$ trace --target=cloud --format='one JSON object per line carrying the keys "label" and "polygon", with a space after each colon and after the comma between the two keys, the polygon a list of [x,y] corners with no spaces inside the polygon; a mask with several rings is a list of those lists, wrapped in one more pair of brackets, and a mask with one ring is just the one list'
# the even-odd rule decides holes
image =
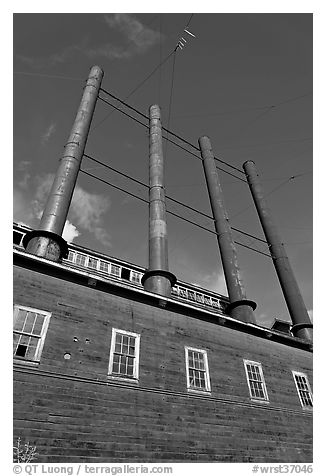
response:
{"label": "cloud", "polygon": [[214,271],[211,273],[195,273],[195,282],[192,280],[192,284],[200,286],[208,290],[227,296],[228,294],[225,281],[224,274],[223,272]]}
{"label": "cloud", "polygon": [[79,226],[90,232],[105,246],[111,246],[109,236],[103,227],[102,220],[103,215],[106,213],[110,206],[110,200],[105,196],[97,194],[93,194],[86,191],[79,186],[76,186],[73,197],[70,209],[70,213]]}
{"label": "cloud", "polygon": [[128,50],[121,46],[117,46],[110,43],[106,43],[106,44],[95,47],[90,47],[84,50],[84,52],[87,56],[91,58],[100,57],[111,60],[129,58],[132,53]]}
{"label": "cloud", "polygon": [[20,190],[16,187],[14,187],[13,192],[13,217],[14,221],[24,224],[33,228],[37,225],[37,220],[30,205],[29,204],[30,202],[24,191]]}
{"label": "cloud", "polygon": [[71,61],[75,58],[77,54],[85,56],[92,59],[99,58],[104,58],[109,60],[120,59],[127,59],[135,55],[141,54],[145,53],[148,49],[159,42],[161,37],[161,33],[151,29],[142,23],[136,18],[129,14],[114,14],[110,15],[104,15],[104,23],[111,29],[118,31],[122,36],[123,44],[116,45],[111,42],[95,45],[90,45],[89,39],[86,38],[75,44],[66,46],[62,51],[40,58],[31,57],[17,54],[15,57],[34,69],[40,69],[52,67]]}
{"label": "cloud", "polygon": [[67,220],[66,220],[62,235],[65,240],[69,243],[74,242],[72,241],[80,235],[80,233],[74,225]]}
{"label": "cloud", "polygon": [[68,46],[58,53],[55,53],[46,57],[40,58],[30,57],[22,55],[17,54],[16,58],[20,60],[29,66],[35,69],[39,69],[56,66],[56,65],[65,63],[73,58],[78,52],[81,53],[83,52],[83,47],[86,46],[83,41],[81,44],[73,45]]}
{"label": "cloud", "polygon": [[31,163],[30,161],[22,160],[15,165],[15,169],[20,172],[25,172],[29,167]]}
{"label": "cloud", "polygon": [[161,37],[159,32],[153,30],[144,25],[137,19],[128,14],[121,14],[117,13],[112,15],[105,15],[104,18],[109,27],[116,29],[122,33],[127,39],[133,48],[134,52],[142,53],[148,50],[152,46],[159,42]]}
{"label": "cloud", "polygon": [[44,133],[41,138],[41,141],[42,145],[45,145],[49,140],[54,133],[55,133],[56,129],[56,125],[55,123],[51,123],[48,127]]}
{"label": "cloud", "polygon": [[31,162],[29,161],[24,160],[14,164],[14,173],[20,177],[16,180],[17,186],[22,189],[27,189],[28,187],[31,176],[28,169],[29,169]]}
{"label": "cloud", "polygon": [[[110,238],[103,225],[103,217],[110,207],[110,201],[108,197],[99,194],[95,194],[88,192],[78,185],[76,185],[72,199],[69,212],[71,219],[77,225],[73,225],[69,220],[66,231],[70,236],[78,237],[80,233],[80,229],[87,231],[94,235],[97,240],[106,246],[111,246]],[[41,218],[45,204],[53,182],[54,174],[48,174],[44,176],[36,178],[36,190],[31,204],[34,216]]]}

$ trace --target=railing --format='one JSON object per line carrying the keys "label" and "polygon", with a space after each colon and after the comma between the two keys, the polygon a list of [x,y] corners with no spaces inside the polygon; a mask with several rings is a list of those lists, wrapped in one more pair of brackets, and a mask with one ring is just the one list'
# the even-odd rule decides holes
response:
{"label": "railing", "polygon": [[[93,254],[75,249],[69,245],[69,251],[67,259],[63,259],[62,262],[69,266],[91,270],[103,276],[124,281],[128,281],[137,287],[142,288],[141,279],[144,273],[129,266],[124,263],[113,262],[108,258],[102,257],[98,257]],[[185,283],[177,284],[172,288],[171,294],[173,298],[196,305],[220,312],[224,313],[228,303],[227,299],[223,299],[212,293],[196,289],[195,287],[189,286]],[[22,247],[22,239],[28,230],[23,230],[21,226],[18,232],[19,224],[14,231],[14,245]]]}

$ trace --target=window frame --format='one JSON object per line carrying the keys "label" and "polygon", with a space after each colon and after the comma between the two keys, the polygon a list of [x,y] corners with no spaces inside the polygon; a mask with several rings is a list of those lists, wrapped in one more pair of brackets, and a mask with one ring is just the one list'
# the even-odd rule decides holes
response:
{"label": "window frame", "polygon": [[[108,376],[109,378],[121,380],[126,381],[126,380],[131,381],[139,381],[139,364],[140,342],[140,334],[123,330],[122,329],[112,328],[111,340],[111,344],[109,357]],[[135,338],[135,354],[134,361],[133,376],[119,374],[115,374],[112,372],[113,368],[113,358],[115,353],[115,349],[116,337],[117,334],[127,335]]]}
{"label": "window frame", "polygon": [[[302,408],[306,410],[312,410],[313,408],[313,395],[309,381],[308,377],[305,373],[297,371],[292,371],[292,373],[294,380],[296,388],[299,398]],[[309,394],[312,404],[311,406],[305,404],[301,396],[299,387],[295,377],[298,376],[303,377],[308,388]]]}
{"label": "window frame", "polygon": [[[14,305],[13,320],[13,333],[21,335],[28,335],[35,338],[38,338],[38,342],[33,359],[13,355],[14,362],[22,362],[39,363],[41,355],[43,350],[45,339],[47,332],[49,324],[50,318],[52,314],[51,312],[25,306],[17,304]],[[34,335],[31,333],[21,332],[14,329],[19,310],[23,310],[29,312],[33,312],[39,314],[44,315],[44,319],[41,331],[40,332],[40,336]]]}
{"label": "window frame", "polygon": [[141,272],[130,269],[130,282],[134,283],[135,284],[141,284],[142,273]]}
{"label": "window frame", "polygon": [[[243,359],[247,383],[249,391],[250,398],[255,401],[264,402],[269,402],[269,398],[266,384],[263,371],[262,364],[259,362],[254,361],[246,359]],[[249,378],[247,366],[248,364],[257,366],[259,369],[260,376],[261,378],[262,390],[264,394],[264,397],[259,397],[252,394],[252,390],[250,386],[250,380]]]}
{"label": "window frame", "polygon": [[[207,351],[203,349],[200,349],[188,346],[185,346],[185,356],[186,370],[186,374],[187,390],[192,392],[210,394],[211,392],[211,386],[210,379],[208,362]],[[191,386],[190,382],[189,365],[189,351],[196,352],[203,354],[204,358],[205,374],[205,389],[200,388]]]}

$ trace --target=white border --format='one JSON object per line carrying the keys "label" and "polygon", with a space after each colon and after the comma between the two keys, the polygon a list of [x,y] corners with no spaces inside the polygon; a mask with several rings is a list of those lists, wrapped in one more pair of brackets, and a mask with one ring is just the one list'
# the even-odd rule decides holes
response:
{"label": "white border", "polygon": [[[243,359],[244,366],[246,374],[247,382],[251,399],[255,401],[260,401],[258,402],[267,401],[268,403],[269,399],[266,385],[262,368],[262,364],[259,362]],[[264,395],[264,398],[257,397],[252,395],[249,379],[247,367],[247,364],[257,366],[259,369],[260,374],[262,381],[262,387]]]}
{"label": "white border", "polygon": [[[211,392],[211,388],[209,372],[207,353],[207,351],[202,349],[192,348],[194,347],[185,346],[185,353],[186,371],[186,375],[187,387],[188,391],[197,392],[202,394],[202,393],[206,394]],[[189,370],[189,366],[188,351],[192,351],[200,353],[204,355],[205,375],[205,389],[194,388],[190,385]]]}
{"label": "white border", "polygon": [[[111,378],[117,379],[125,381],[126,380],[137,380],[138,382],[139,376],[139,362],[140,340],[140,334],[119,329],[113,328],[112,327],[112,331],[111,344],[109,362],[108,375]],[[129,376],[115,375],[112,373],[113,363],[113,359],[115,346],[116,336],[117,332],[118,333],[130,336],[135,337],[135,355],[133,373],[133,377]]]}
{"label": "white border", "polygon": [[306,382],[310,395],[310,397],[313,404],[313,396],[310,385],[307,375],[302,372],[294,371],[292,371],[293,376],[296,388],[298,393],[302,408],[312,410],[313,407],[305,404],[304,403],[301,396],[295,376],[300,376],[305,378]]}
{"label": "white border", "polygon": [[[44,315],[44,319],[39,339],[38,344],[35,351],[34,358],[29,360],[35,362],[39,362],[43,348],[46,335],[49,324],[49,321],[52,314],[50,312],[29,307],[20,305],[15,303],[14,307],[14,311],[13,322],[15,324],[18,314],[19,310],[23,310],[31,312],[34,312],[39,314]],[[15,355],[13,359],[20,362],[24,361],[28,362],[28,360],[20,359],[15,359]],[[19,331],[16,332],[19,333]]]}

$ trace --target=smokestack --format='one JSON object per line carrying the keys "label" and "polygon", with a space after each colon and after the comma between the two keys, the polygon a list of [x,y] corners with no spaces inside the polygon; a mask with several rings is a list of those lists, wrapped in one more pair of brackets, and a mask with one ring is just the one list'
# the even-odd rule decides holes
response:
{"label": "smokestack", "polygon": [[101,68],[97,66],[93,66],[90,71],[76,117],[63,153],[40,223],[38,230],[33,230],[25,236],[23,243],[27,251],[38,256],[54,261],[59,261],[62,257],[66,257],[68,250],[66,241],[62,237],[62,235],[73,193],[85,147],[102,79],[104,74]]}
{"label": "smokestack", "polygon": [[279,280],[289,312],[293,324],[291,331],[295,336],[312,342],[313,335],[312,328],[313,327],[309,317],[302,297],[283,244],[280,238],[264,196],[254,161],[246,161],[243,165],[258,214],[269,248],[270,252]]}
{"label": "smokestack", "polygon": [[240,275],[240,271],[238,265],[235,245],[233,241],[231,229],[223,201],[223,196],[209,137],[204,136],[199,139],[199,144],[203,161],[203,164],[211,206],[221,257],[227,287],[230,301],[229,310],[232,317],[239,320],[250,323],[255,323],[253,311],[256,307],[256,303],[246,299],[245,289]]}
{"label": "smokestack", "polygon": [[157,105],[152,105],[149,109],[150,124],[149,125],[149,266],[142,279],[145,290],[164,296],[169,297],[171,293],[171,289],[176,282],[176,278],[173,274],[169,272],[168,263],[168,247],[166,217],[166,211],[164,181],[164,167],[160,107]]}

